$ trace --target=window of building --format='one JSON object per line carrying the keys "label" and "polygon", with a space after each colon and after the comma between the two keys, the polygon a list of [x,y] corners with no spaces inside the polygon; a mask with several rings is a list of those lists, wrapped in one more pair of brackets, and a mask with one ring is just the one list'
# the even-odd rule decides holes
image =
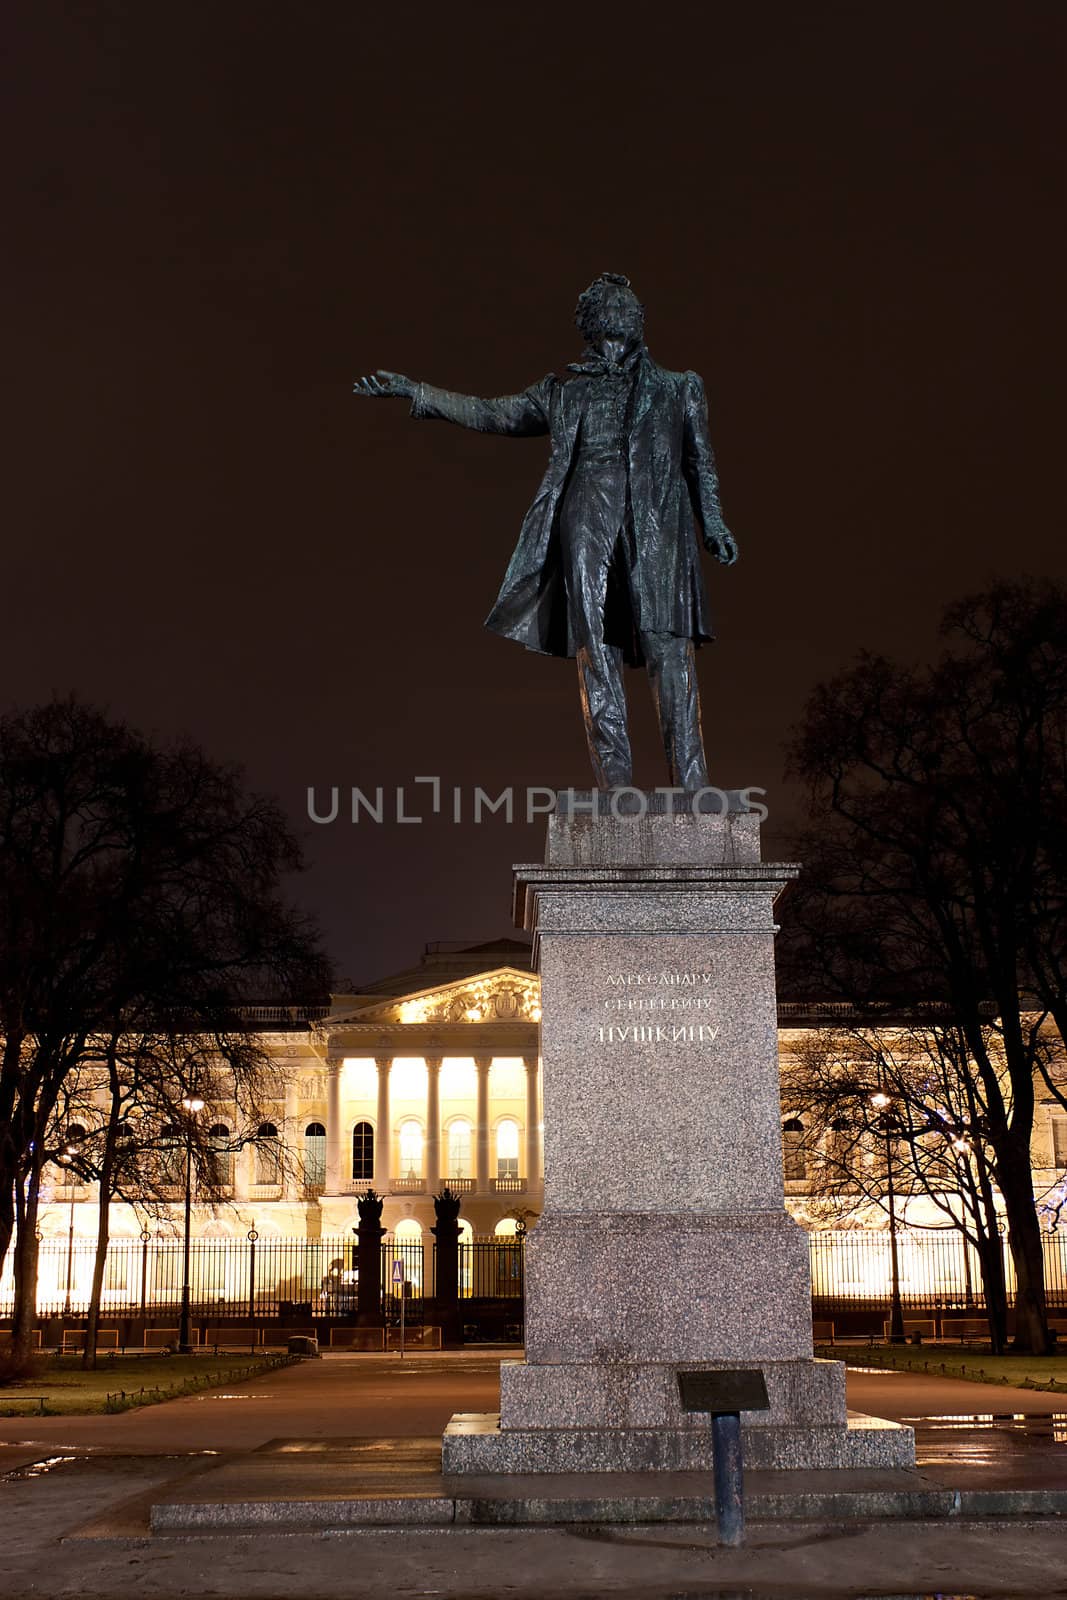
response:
{"label": "window of building", "polygon": [[157,1156],[160,1181],[164,1186],[175,1188],[184,1188],[186,1173],[186,1148],[185,1137],[181,1129],[171,1125],[166,1125],[160,1128]]}
{"label": "window of building", "polygon": [[472,1127],[470,1121],[458,1119],[450,1123],[447,1132],[448,1141],[447,1156],[447,1176],[457,1178],[466,1178],[471,1176],[471,1151]]}
{"label": "window of building", "polygon": [[272,1186],[280,1183],[281,1165],[281,1156],[278,1129],[273,1123],[265,1122],[259,1126],[255,1142],[255,1165],[254,1184],[264,1186]]}
{"label": "window of building", "polygon": [[422,1177],[423,1143],[423,1133],[420,1125],[415,1119],[409,1119],[401,1124],[399,1131],[399,1154],[400,1158],[399,1177],[406,1179],[417,1179]]}
{"label": "window of building", "polygon": [[783,1123],[783,1143],[784,1177],[787,1182],[800,1182],[806,1179],[806,1168],[804,1150],[804,1127],[801,1119],[793,1118]]}
{"label": "window of building", "polygon": [[104,1287],[107,1291],[123,1292],[127,1290],[128,1282],[128,1249],[126,1245],[113,1242],[109,1247],[106,1259]]}
{"label": "window of building", "polygon": [[1067,1116],[1054,1114],[1051,1119],[1052,1129],[1052,1153],[1053,1165],[1060,1168],[1067,1167]]}
{"label": "window of building", "polygon": [[152,1265],[152,1285],[155,1290],[177,1289],[181,1281],[182,1257],[180,1249],[172,1246],[169,1241],[158,1246],[153,1254]]}
{"label": "window of building", "polygon": [[325,1186],[326,1140],[325,1126],[319,1122],[312,1122],[305,1127],[304,1142],[304,1180],[308,1189],[321,1191]]}
{"label": "window of building", "polygon": [[370,1123],[362,1121],[355,1125],[352,1136],[352,1177],[354,1181],[371,1181],[374,1176],[374,1131]]}
{"label": "window of building", "polygon": [[496,1139],[497,1159],[497,1178],[517,1178],[519,1174],[519,1125],[513,1120],[505,1119],[498,1124]]}
{"label": "window of building", "polygon": [[217,1123],[209,1129],[208,1137],[212,1148],[212,1160],[214,1183],[220,1187],[230,1187],[233,1183],[233,1168],[234,1160],[233,1151],[229,1148],[231,1136],[229,1127],[221,1123]]}
{"label": "window of building", "polygon": [[841,1167],[847,1162],[851,1149],[851,1133],[849,1123],[845,1120],[839,1119],[832,1122],[827,1135],[826,1150],[829,1161],[836,1167]]}

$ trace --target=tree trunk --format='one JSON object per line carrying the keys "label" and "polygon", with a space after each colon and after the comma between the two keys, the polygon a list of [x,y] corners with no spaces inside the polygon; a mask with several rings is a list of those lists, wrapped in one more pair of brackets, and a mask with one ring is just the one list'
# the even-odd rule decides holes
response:
{"label": "tree trunk", "polygon": [[999,1187],[1004,1200],[1017,1287],[1015,1299],[1016,1327],[1013,1348],[1027,1354],[1044,1355],[1052,1354],[1044,1281],[1044,1265],[1040,1227],[1033,1192],[1029,1160],[1021,1164],[1016,1158],[1016,1151],[1013,1146],[1009,1151],[998,1151],[998,1173]]}
{"label": "tree trunk", "polygon": [[1002,1245],[999,1234],[995,1233],[992,1237],[982,1234],[977,1248],[993,1354],[998,1355],[1005,1353],[1007,1343],[1007,1324],[1008,1302]]}
{"label": "tree trunk", "polygon": [[37,1313],[36,1309],[39,1244],[37,1229],[39,1208],[40,1166],[35,1163],[26,1181],[15,1186],[15,1204],[18,1223],[14,1256],[14,1302],[11,1358],[15,1369],[28,1368],[34,1357],[33,1334]]}
{"label": "tree trunk", "polygon": [[102,1292],[109,1241],[109,1213],[121,1103],[121,1090],[112,1061],[110,1065],[110,1109],[99,1175],[98,1230],[82,1364],[85,1369],[95,1369],[97,1362],[97,1339]]}

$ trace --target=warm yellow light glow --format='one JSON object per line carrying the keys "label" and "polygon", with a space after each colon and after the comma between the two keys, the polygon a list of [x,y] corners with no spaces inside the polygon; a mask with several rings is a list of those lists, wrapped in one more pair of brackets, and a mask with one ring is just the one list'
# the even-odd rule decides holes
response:
{"label": "warm yellow light glow", "polygon": [[182,1103],[183,1107],[188,1111],[192,1113],[196,1113],[202,1110],[205,1104],[204,1100],[196,1096],[183,1097]]}
{"label": "warm yellow light glow", "polygon": [[424,996],[402,1003],[398,1008],[400,1021],[405,1024],[417,1024],[425,1021],[429,1017],[437,1002],[433,996]]}
{"label": "warm yellow light glow", "polygon": [[373,1059],[359,1058],[345,1058],[343,1065],[342,1089],[344,1098],[352,1102],[368,1104],[372,1106],[376,1103],[377,1089],[377,1068]]}
{"label": "warm yellow light glow", "polygon": [[522,1101],[526,1093],[526,1078],[524,1065],[521,1058],[512,1058],[500,1057],[493,1060],[490,1070],[490,1094],[496,1100],[511,1100]]}
{"label": "warm yellow light glow", "polygon": [[882,1109],[889,1106],[890,1102],[890,1097],[886,1094],[882,1092],[878,1092],[870,1096],[870,1102],[875,1108]]}
{"label": "warm yellow light glow", "polygon": [[423,1058],[394,1058],[390,1076],[390,1093],[393,1103],[408,1101],[425,1102],[427,1091],[427,1069]]}
{"label": "warm yellow light glow", "polygon": [[971,1151],[971,1147],[968,1141],[963,1138],[957,1138],[952,1145],[953,1150],[962,1155],[968,1155]]}
{"label": "warm yellow light glow", "polygon": [[469,1058],[445,1058],[440,1073],[440,1095],[442,1102],[450,1100],[473,1100],[476,1094],[476,1071],[473,1059]]}

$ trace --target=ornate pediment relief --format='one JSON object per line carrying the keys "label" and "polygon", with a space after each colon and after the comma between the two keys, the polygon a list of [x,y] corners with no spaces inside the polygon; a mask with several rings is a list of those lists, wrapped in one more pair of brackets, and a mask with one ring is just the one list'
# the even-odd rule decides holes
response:
{"label": "ornate pediment relief", "polygon": [[498,1022],[520,1022],[535,1023],[540,1020],[540,985],[537,977],[515,969],[503,969],[474,978],[363,1008],[358,1013],[359,1022],[476,1024]]}

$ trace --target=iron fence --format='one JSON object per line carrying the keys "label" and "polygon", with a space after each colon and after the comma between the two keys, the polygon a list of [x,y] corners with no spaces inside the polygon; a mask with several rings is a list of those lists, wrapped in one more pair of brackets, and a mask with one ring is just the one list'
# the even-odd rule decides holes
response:
{"label": "iron fence", "polygon": [[[905,1307],[923,1311],[985,1309],[985,1297],[978,1254],[956,1229],[923,1230],[902,1228],[897,1235],[901,1300]],[[891,1243],[889,1231],[812,1232],[809,1236],[813,1306],[816,1312],[888,1307],[891,1281]],[[1047,1300],[1051,1309],[1067,1308],[1067,1231],[1042,1235]],[[1009,1302],[1013,1298],[1016,1286],[1013,1262],[1006,1238],[1001,1243]]]}
{"label": "iron fence", "polygon": [[[190,1242],[190,1295],[194,1316],[227,1319],[347,1319],[355,1313],[358,1293],[357,1246],[351,1235],[316,1239],[262,1238],[253,1229],[245,1239],[195,1239]],[[814,1314],[888,1307],[891,1275],[890,1233],[858,1230],[809,1234]],[[985,1300],[977,1254],[957,1231],[901,1229],[898,1235],[901,1299],[909,1310],[984,1310]],[[176,1237],[111,1240],[106,1260],[101,1307],[104,1317],[173,1315],[181,1302],[184,1241]],[[41,1316],[86,1315],[95,1263],[95,1242],[76,1238],[43,1240],[40,1244],[37,1311]],[[460,1241],[458,1265],[460,1299],[523,1301],[525,1281],[523,1240],[495,1237]],[[381,1289],[384,1310],[397,1310],[401,1294],[413,1303],[436,1294],[436,1252],[434,1243],[391,1238],[381,1244]],[[1067,1309],[1067,1229],[1043,1236],[1047,1298],[1051,1310]],[[0,1316],[10,1315],[14,1301],[11,1252],[0,1278]],[[1010,1251],[1002,1240],[1009,1301],[1014,1294],[1015,1280]]]}
{"label": "iron fence", "polygon": [[[194,1239],[190,1241],[190,1299],[194,1316],[259,1319],[267,1317],[346,1319],[356,1311],[358,1292],[358,1255],[354,1238],[341,1236],[316,1239],[263,1238],[253,1231],[244,1239]],[[151,1317],[175,1312],[181,1302],[184,1245],[181,1238],[113,1239],[108,1246],[101,1300],[102,1315]],[[41,1316],[84,1316],[88,1310],[95,1262],[95,1240],[42,1240],[39,1252],[37,1310]],[[493,1238],[459,1243],[459,1290],[461,1298],[521,1299],[523,1292],[523,1241]],[[436,1294],[436,1246],[415,1240],[389,1239],[381,1244],[381,1287],[384,1309],[397,1309],[402,1293],[411,1303]],[[15,1297],[10,1252],[0,1282],[0,1315],[10,1315]]]}

